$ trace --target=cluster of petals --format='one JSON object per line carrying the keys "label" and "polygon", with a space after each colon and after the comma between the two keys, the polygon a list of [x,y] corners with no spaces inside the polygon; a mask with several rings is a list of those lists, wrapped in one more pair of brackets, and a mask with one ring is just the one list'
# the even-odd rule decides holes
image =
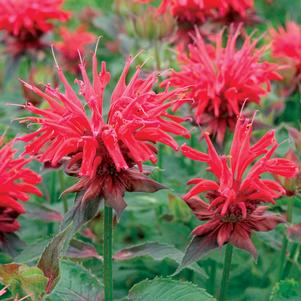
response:
{"label": "cluster of petals", "polygon": [[[254,0],[163,0],[160,5],[158,9],[159,13],[164,13],[169,10],[173,16],[177,18],[180,22],[184,22],[192,24],[196,24],[203,23],[209,18],[216,20],[222,20],[229,23],[235,21],[242,21],[246,19],[250,11],[253,11],[254,7]],[[152,2],[152,0],[136,0],[137,2],[144,3]]]}
{"label": "cluster of petals", "polygon": [[287,21],[285,27],[279,27],[277,30],[273,28],[270,29],[270,34],[272,42],[272,56],[277,60],[285,64],[285,65],[290,68],[286,68],[285,77],[288,83],[287,87],[284,91],[284,96],[289,95],[296,90],[300,81],[301,75],[301,27],[296,23],[292,21]]}
{"label": "cluster of petals", "polygon": [[[250,238],[252,231],[268,231],[273,229],[277,224],[285,221],[282,217],[274,214],[266,213],[267,207],[262,205],[270,203],[274,205],[277,198],[285,194],[285,189],[276,181],[262,176],[269,173],[284,177],[291,178],[297,174],[297,165],[288,159],[272,157],[278,146],[274,130],[269,131],[253,145],[250,144],[252,129],[252,122],[244,116],[240,116],[237,123],[229,156],[219,155],[216,151],[207,133],[203,134],[209,150],[206,154],[185,145],[181,148],[185,156],[191,159],[206,163],[210,172],[215,176],[216,180],[209,180],[201,178],[192,179],[187,183],[195,185],[183,198],[191,208],[198,219],[208,221],[193,230],[193,234],[197,241],[210,249],[230,243],[237,247],[249,251],[255,258],[257,255],[256,250]],[[204,193],[208,203],[197,196]]]}
{"label": "cluster of petals", "polygon": [[[7,234],[15,232],[19,229],[19,225],[17,218],[19,215],[25,213],[25,210],[19,201],[23,201],[24,202],[29,200],[29,194],[34,194],[40,196],[42,195],[40,191],[36,186],[41,180],[41,177],[36,173],[30,169],[25,167],[24,166],[30,162],[30,159],[26,159],[22,157],[16,158],[15,159],[17,151],[13,147],[12,142],[4,145],[0,150],[0,228],[0,248],[1,248]],[[4,137],[1,137],[1,144],[3,144]]]}
{"label": "cluster of petals", "polygon": [[65,21],[68,17],[68,13],[62,10],[61,6],[64,0],[33,0],[29,1],[19,0],[0,0],[0,29],[6,33],[7,42],[15,52],[23,50],[22,48],[31,47],[31,48],[41,46],[40,36],[52,29],[53,25],[51,22],[54,20]]}
{"label": "cluster of petals", "polygon": [[292,21],[287,21],[285,27],[279,27],[277,30],[273,28],[270,29],[270,33],[272,40],[272,55],[275,57],[285,59],[287,63],[290,63],[295,66],[299,68],[301,67],[301,27],[296,23]]}
{"label": "cluster of petals", "polygon": [[[127,84],[126,79],[133,59],[129,58],[111,96],[107,119],[103,111],[104,91],[110,80],[110,74],[106,69],[106,63],[102,62],[100,74],[98,71],[96,55],[94,53],[92,70],[93,82],[89,80],[83,61],[79,66],[82,76],[82,80],[75,80],[79,87],[79,95],[73,90],[58,66],[58,72],[59,78],[65,89],[64,93],[47,85],[44,92],[35,86],[24,83],[26,87],[42,97],[48,103],[48,107],[41,109],[29,103],[25,106],[27,110],[41,117],[27,117],[24,121],[40,125],[39,129],[21,138],[26,144],[25,153],[36,156],[39,161],[54,167],[64,164],[66,173],[80,177],[79,183],[67,190],[69,192],[83,192],[82,201],[104,197],[107,203],[113,207],[117,213],[121,213],[125,206],[123,195],[125,191],[154,191],[163,187],[143,175],[148,172],[141,166],[144,162],[149,161],[155,164],[157,160],[156,154],[157,150],[155,145],[158,141],[175,149],[179,147],[170,134],[189,137],[189,131],[179,124],[184,119],[169,114],[166,110],[187,100],[180,99],[184,89],[154,93],[153,87],[157,80],[156,74],[152,73],[145,77],[141,76],[141,70],[139,66]],[[85,105],[82,104],[81,97],[85,99]]]}
{"label": "cluster of petals", "polygon": [[225,133],[227,128],[234,130],[236,119],[245,101],[252,102],[259,104],[261,97],[270,91],[271,80],[278,80],[282,77],[277,73],[279,66],[261,60],[266,48],[256,48],[257,40],[246,36],[241,46],[238,50],[236,46],[240,31],[240,27],[234,31],[230,29],[227,44],[223,48],[223,31],[213,37],[214,43],[206,43],[197,31],[193,44],[189,45],[189,53],[179,53],[180,71],[173,71],[163,84],[169,84],[174,87],[180,87],[184,85],[190,87],[185,96],[194,100],[192,107],[192,113],[195,123],[205,126],[207,131],[216,136],[217,142],[222,145]]}
{"label": "cluster of petals", "polygon": [[301,193],[301,163],[293,149],[289,149],[285,155],[284,157],[289,160],[295,163],[297,167],[297,172],[296,177],[292,178],[288,178],[274,174],[274,176],[275,180],[279,182],[285,190],[286,191],[286,195],[289,196],[297,195]]}
{"label": "cluster of petals", "polygon": [[88,31],[83,27],[79,26],[76,30],[72,31],[68,30],[65,26],[60,28],[60,33],[61,41],[55,43],[55,47],[59,50],[63,58],[64,64],[67,69],[74,72],[78,69],[77,58],[78,60],[78,53],[84,53],[87,46],[91,45],[96,40],[96,36],[92,33]]}

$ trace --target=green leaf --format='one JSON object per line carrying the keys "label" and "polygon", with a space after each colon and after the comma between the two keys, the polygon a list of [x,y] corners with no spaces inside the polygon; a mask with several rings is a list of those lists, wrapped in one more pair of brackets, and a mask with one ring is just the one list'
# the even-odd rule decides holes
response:
{"label": "green leaf", "polygon": [[41,239],[30,245],[26,246],[20,254],[14,258],[14,261],[17,263],[29,263],[34,261],[40,258],[41,255],[49,243],[50,242],[50,238],[45,238],[47,239]]}
{"label": "green leaf", "polygon": [[82,266],[70,261],[63,260],[61,263],[61,276],[60,280],[50,296],[49,295],[49,300],[54,301],[68,300],[77,301],[89,301],[102,300],[103,290],[103,286],[101,282],[89,271]]}
{"label": "green leaf", "polygon": [[59,268],[60,259],[62,255],[64,249],[67,248],[71,238],[70,235],[72,229],[71,225],[64,230],[58,233],[52,240],[48,245],[44,251],[39,261],[38,266],[44,273],[44,274],[48,279],[48,281],[46,289],[46,293],[50,293],[55,286],[59,278],[59,274],[60,266]]}
{"label": "green leaf", "polygon": [[191,241],[185,251],[185,254],[183,258],[182,262],[177,271],[178,272],[185,267],[197,261],[202,257],[206,255],[211,251],[217,248],[218,247],[216,241],[212,239],[205,236],[195,236]]}
{"label": "green leaf", "polygon": [[[150,242],[141,244],[128,248],[123,249],[119,251],[113,256],[115,260],[119,260],[120,261],[125,260],[129,260],[133,258],[144,256],[148,256],[152,258],[157,261],[161,261],[168,258],[174,261],[179,264],[181,263],[184,253],[171,245],[158,243],[159,242]],[[204,277],[206,277],[205,273],[196,263],[188,267],[198,273]]]}
{"label": "green leaf", "polygon": [[82,200],[83,192],[79,192],[76,197],[74,206],[67,212],[65,216],[61,226],[61,230],[52,240],[46,248],[43,253],[37,266],[43,270],[44,274],[48,279],[48,283],[46,289],[46,293],[50,293],[58,282],[60,275],[60,260],[63,255],[68,248],[70,242],[75,233],[87,222],[91,219],[97,214],[101,199],[91,200],[88,202],[83,202]]}
{"label": "green leaf", "polygon": [[132,301],[181,301],[185,300],[194,301],[212,301],[216,300],[213,296],[209,295],[204,289],[198,287],[192,283],[179,281],[168,278],[156,278],[152,280],[145,280],[133,286],[129,293],[129,299]]}
{"label": "green leaf", "polygon": [[18,295],[21,297],[30,295],[35,298],[32,299],[37,300],[45,291],[45,287],[47,283],[47,278],[44,276],[42,271],[37,267],[29,267],[25,265],[21,265],[13,263],[11,264],[0,265],[0,278],[3,283],[8,286],[13,296]]}
{"label": "green leaf", "polygon": [[301,282],[299,282],[293,279],[287,279],[289,280],[284,280],[279,282],[274,286],[270,299],[270,301],[300,301],[301,299]]}
{"label": "green leaf", "polygon": [[74,235],[83,225],[89,221],[94,217],[95,217],[98,212],[100,203],[101,203],[102,199],[100,198],[92,200],[87,201],[82,201],[82,199],[84,192],[81,192],[76,195],[74,205],[66,214],[62,223],[61,228],[63,230],[71,224],[72,224],[72,231]]}

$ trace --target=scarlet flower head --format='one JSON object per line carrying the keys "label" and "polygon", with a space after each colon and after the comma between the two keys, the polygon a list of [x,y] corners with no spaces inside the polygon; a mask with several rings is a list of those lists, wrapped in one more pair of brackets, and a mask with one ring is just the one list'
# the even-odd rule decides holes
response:
{"label": "scarlet flower head", "polygon": [[179,53],[179,60],[181,67],[180,71],[171,73],[162,85],[170,84],[173,87],[177,87],[186,86],[191,88],[187,91],[186,97],[194,99],[192,112],[195,123],[205,126],[210,134],[216,135],[217,142],[221,145],[227,128],[234,130],[236,119],[245,101],[252,102],[260,105],[260,97],[270,92],[271,80],[278,80],[282,77],[277,73],[278,66],[261,60],[266,48],[256,49],[257,40],[253,40],[247,35],[240,49],[236,49],[236,43],[240,33],[240,27],[234,31],[230,30],[229,36],[225,47],[223,47],[223,31],[216,35],[214,43],[206,44],[204,40],[197,31],[194,44],[189,45],[189,53]]}
{"label": "scarlet flower head", "polygon": [[42,45],[40,38],[47,32],[53,28],[52,20],[66,21],[68,17],[68,13],[64,12],[61,7],[63,0],[33,0],[29,1],[17,0],[0,0],[0,29],[6,32],[6,39],[13,51],[19,52],[28,48],[40,48]]}
{"label": "scarlet flower head", "polygon": [[[181,22],[193,24],[201,24],[209,19],[221,21],[228,24],[235,22],[239,22],[248,21],[250,17],[254,11],[254,0],[239,0],[241,1],[233,0],[162,0],[158,10],[159,13],[165,13],[166,11],[170,11],[174,17],[175,17]],[[136,2],[144,3],[148,3],[154,0],[136,0]]]}
{"label": "scarlet flower head", "polygon": [[[41,177],[36,173],[30,169],[23,167],[30,162],[30,159],[26,159],[23,157],[15,158],[17,151],[13,147],[12,141],[11,142],[1,147],[0,152],[0,231],[0,250],[4,247],[7,236],[12,233],[18,230],[20,226],[16,218],[21,214],[25,213],[25,210],[19,201],[25,202],[29,200],[29,194],[34,194],[40,196],[42,195],[40,191],[36,186],[41,181]],[[3,145],[3,135],[0,139],[0,145]]]}
{"label": "scarlet flower head", "polygon": [[55,43],[56,48],[59,50],[63,58],[66,68],[72,72],[76,72],[78,68],[77,60],[79,52],[84,53],[88,45],[96,41],[96,36],[88,31],[83,27],[78,27],[75,31],[71,31],[64,27],[60,27],[60,34],[62,41]]}
{"label": "scarlet flower head", "polygon": [[218,6],[218,10],[216,14],[215,19],[216,19],[223,22],[223,23],[230,24],[234,22],[238,23],[241,22],[246,22],[253,21],[254,19],[254,0],[220,0]]}
{"label": "scarlet flower head", "polygon": [[272,40],[272,55],[277,58],[281,58],[294,67],[301,68],[301,27],[296,23],[292,21],[287,21],[285,27],[279,27],[278,30],[271,28],[270,33]]}
{"label": "scarlet flower head", "polygon": [[[133,59],[129,58],[126,62],[124,69],[112,94],[108,115],[105,122],[103,110],[103,100],[105,88],[110,80],[110,73],[106,71],[106,63],[102,62],[101,72],[98,73],[96,54],[93,58],[93,80],[91,84],[82,61],[79,66],[83,80],[75,80],[79,87],[79,95],[83,97],[86,103],[84,107],[79,97],[66,80],[62,71],[58,66],[58,75],[65,88],[65,94],[47,85],[45,92],[31,85],[23,83],[31,90],[44,98],[50,107],[43,109],[37,108],[29,103],[25,106],[27,110],[41,117],[27,117],[25,121],[41,125],[38,130],[21,138],[26,144],[25,150],[27,154],[35,155],[40,161],[55,167],[65,163],[65,169],[67,173],[80,178],[79,182],[65,192],[82,192],[82,202],[103,197],[108,205],[113,207],[119,215],[126,206],[123,196],[125,191],[141,191],[152,192],[164,187],[145,176],[148,172],[141,166],[145,161],[157,162],[155,144],[159,142],[167,145],[176,150],[178,146],[170,134],[180,135],[189,138],[189,132],[179,124],[183,119],[171,115],[167,112],[168,108],[182,101],[180,97],[183,89],[155,93],[152,89],[157,80],[156,75],[153,73],[142,79],[140,66],[127,84],[126,79]],[[87,108],[91,114],[86,113]]]}
{"label": "scarlet flower head", "polygon": [[[263,178],[263,174],[270,173],[289,178],[294,177],[297,171],[296,165],[290,160],[272,157],[278,146],[274,130],[269,131],[252,146],[250,142],[252,131],[252,121],[241,115],[237,121],[229,157],[218,155],[207,133],[203,134],[209,149],[207,153],[202,153],[183,144],[182,151],[185,156],[191,159],[206,163],[210,172],[215,176],[216,180],[209,180],[201,178],[194,178],[187,183],[195,185],[183,198],[191,208],[198,219],[208,221],[193,230],[194,239],[189,247],[184,259],[185,264],[199,257],[211,249],[230,243],[239,248],[246,250],[256,257],[257,252],[250,238],[252,231],[268,231],[274,229],[278,223],[284,222],[283,217],[266,213],[267,207],[262,203],[270,203],[274,204],[276,199],[285,193],[284,188],[274,180]],[[202,193],[206,193],[207,203],[197,197]],[[192,251],[194,247],[199,249],[196,253]]]}
{"label": "scarlet flower head", "polygon": [[[208,16],[212,15],[214,9],[218,8],[219,0],[163,0],[158,8],[158,12],[161,14],[166,13],[168,10],[179,22],[186,23],[190,23],[190,25],[203,23]],[[142,3],[146,3],[153,2],[153,0],[136,0],[136,2]]]}
{"label": "scarlet flower head", "polygon": [[301,163],[298,158],[295,152],[291,149],[289,149],[285,155],[285,158],[295,163],[297,167],[297,172],[296,177],[292,178],[286,178],[282,176],[275,174],[274,177],[282,186],[285,190],[286,191],[286,195],[289,196],[297,195],[301,193]]}

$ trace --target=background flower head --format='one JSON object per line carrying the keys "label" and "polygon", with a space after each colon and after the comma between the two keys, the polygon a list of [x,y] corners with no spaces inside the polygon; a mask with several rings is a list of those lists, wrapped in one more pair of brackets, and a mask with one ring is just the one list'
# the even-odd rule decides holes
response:
{"label": "background flower head", "polygon": [[5,38],[9,48],[16,53],[26,50],[28,48],[40,48],[43,44],[40,39],[42,36],[53,28],[52,21],[56,20],[61,21],[66,21],[69,14],[61,9],[64,0],[34,0],[30,1],[16,0],[0,0],[0,30],[4,31],[6,35]]}
{"label": "background flower head", "polygon": [[223,46],[223,30],[215,36],[212,43],[207,43],[196,30],[195,42],[189,46],[189,53],[179,53],[180,72],[173,71],[163,84],[169,84],[173,87],[177,87],[186,86],[190,87],[187,92],[186,97],[194,100],[192,107],[192,113],[195,123],[205,126],[207,131],[211,134],[215,135],[216,139],[219,144],[223,143],[225,133],[227,128],[233,130],[235,125],[236,119],[245,101],[260,104],[261,97],[269,92],[272,80],[278,80],[281,78],[277,71],[279,67],[262,59],[266,48],[256,48],[257,40],[251,40],[251,37],[246,36],[241,47],[237,49],[236,45],[240,32],[240,27],[234,31],[230,31],[228,37],[226,47]]}
{"label": "background flower head", "polygon": [[18,230],[20,226],[17,220],[19,215],[25,213],[25,208],[19,203],[29,201],[30,194],[34,194],[38,196],[42,195],[40,190],[35,186],[41,182],[41,176],[30,169],[24,166],[32,160],[16,156],[17,150],[13,148],[13,142],[10,142],[4,145],[3,144],[4,137],[2,136],[0,140],[1,147],[0,152],[0,227],[0,250],[3,246],[7,235]]}

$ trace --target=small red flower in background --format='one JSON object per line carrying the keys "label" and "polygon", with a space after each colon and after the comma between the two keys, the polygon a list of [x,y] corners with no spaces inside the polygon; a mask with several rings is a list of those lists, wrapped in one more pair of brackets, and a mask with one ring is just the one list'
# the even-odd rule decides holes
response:
{"label": "small red flower in background", "polygon": [[272,55],[275,57],[282,58],[286,59],[286,62],[290,63],[296,67],[301,68],[301,27],[296,23],[292,21],[287,21],[285,27],[279,27],[278,30],[270,29],[270,33],[272,38]]}
{"label": "small red flower in background", "polygon": [[0,30],[3,30],[6,34],[5,39],[10,50],[17,54],[28,49],[38,49],[44,46],[41,40],[42,36],[53,28],[51,21],[55,20],[64,21],[68,19],[68,14],[61,9],[61,6],[64,0],[33,0],[29,1],[17,0],[0,0]]}
{"label": "small red flower in background", "polygon": [[270,34],[272,41],[272,56],[277,59],[284,63],[290,67],[284,72],[284,76],[287,82],[288,89],[285,92],[285,96],[291,94],[297,87],[300,82],[301,78],[301,27],[296,23],[292,21],[287,21],[285,27],[279,27],[278,30],[271,28],[270,30]]}
{"label": "small red flower in background", "polygon": [[[17,152],[13,147],[12,142],[11,142],[1,147],[0,152],[0,225],[0,249],[3,249],[7,235],[18,230],[20,226],[16,218],[21,214],[25,213],[25,210],[19,201],[25,201],[29,200],[29,194],[34,194],[40,196],[42,195],[40,191],[36,186],[41,181],[41,177],[33,171],[24,167],[24,166],[32,160],[21,157],[17,159],[14,158]],[[0,144],[3,145],[3,136],[0,139]]]}
{"label": "small red flower in background", "polygon": [[[82,201],[104,198],[107,204],[113,207],[119,215],[126,206],[123,196],[125,191],[139,191],[152,192],[164,187],[145,176],[148,172],[141,166],[145,161],[157,162],[155,144],[159,142],[168,145],[174,149],[178,148],[176,141],[171,137],[169,133],[189,137],[189,132],[179,124],[184,119],[168,114],[167,109],[174,105],[182,102],[180,97],[183,89],[155,93],[152,89],[157,80],[156,74],[152,73],[146,77],[141,77],[141,68],[137,67],[136,71],[127,85],[126,79],[133,59],[128,59],[120,78],[112,94],[107,120],[104,119],[103,102],[105,88],[110,80],[110,73],[106,71],[106,63],[102,63],[101,72],[98,74],[96,56],[93,55],[93,80],[91,84],[82,62],[79,67],[81,71],[83,80],[75,80],[79,86],[79,95],[83,97],[86,103],[84,107],[75,91],[71,87],[64,76],[62,70],[58,68],[59,77],[65,88],[65,94],[47,85],[45,92],[31,85],[25,83],[26,87],[44,98],[48,103],[49,107],[44,109],[37,108],[30,104],[26,105],[27,110],[41,117],[29,117],[24,120],[41,126],[38,130],[21,138],[26,144],[26,153],[37,156],[38,160],[56,167],[64,163],[66,172],[80,178],[79,182],[66,192],[82,192]],[[86,114],[85,107],[90,109],[91,114]]]}
{"label": "small red flower in background", "polygon": [[236,43],[239,36],[240,27],[234,32],[230,31],[227,43],[225,47],[222,46],[223,30],[215,37],[215,43],[206,44],[204,40],[198,32],[196,32],[195,43],[190,45],[188,55],[184,53],[179,53],[179,59],[182,69],[178,72],[172,72],[162,85],[170,85],[174,87],[188,86],[190,88],[185,96],[194,100],[192,107],[194,122],[200,125],[205,126],[210,134],[216,135],[217,142],[222,145],[227,127],[231,130],[235,128],[236,117],[240,111],[242,106],[245,101],[252,102],[259,104],[261,96],[266,94],[270,91],[271,80],[278,80],[282,77],[277,73],[278,66],[261,60],[265,50],[265,48],[256,49],[257,40],[251,41],[250,37],[246,37],[240,49],[236,49]]}
{"label": "small red flower in background", "polygon": [[[201,178],[192,179],[187,183],[196,185],[183,197],[198,219],[208,221],[193,230],[194,239],[188,249],[184,259],[184,264],[195,260],[211,249],[230,243],[237,247],[249,251],[256,259],[257,255],[256,250],[250,238],[252,231],[268,231],[274,229],[277,224],[285,221],[282,217],[266,213],[267,207],[260,204],[265,203],[275,203],[275,199],[285,194],[285,190],[276,181],[262,178],[263,174],[270,173],[289,178],[294,177],[297,171],[296,165],[290,160],[279,158],[271,158],[278,146],[273,129],[268,132],[251,147],[250,141],[252,132],[252,122],[241,115],[237,122],[229,157],[218,155],[207,133],[204,134],[208,147],[208,153],[202,153],[183,144],[182,151],[185,156],[191,159],[206,163],[210,172],[215,176],[216,180],[208,180]],[[208,204],[196,196],[205,192]]]}
{"label": "small red flower in background", "polygon": [[285,156],[285,158],[295,163],[297,167],[297,174],[295,178],[288,178],[275,174],[274,177],[282,186],[285,190],[287,196],[292,196],[301,193],[301,163],[295,153],[292,149],[289,149]]}
{"label": "small red flower in background", "polygon": [[252,22],[257,20],[254,16],[254,1],[252,0],[220,0],[218,6],[218,11],[216,17],[215,15],[215,19],[221,21],[226,24],[229,24],[234,22],[238,23],[241,22],[245,22],[247,23]]}
{"label": "small red flower in background", "polygon": [[88,31],[83,27],[79,27],[74,31],[69,30],[65,27],[60,27],[60,34],[62,41],[55,43],[56,48],[58,48],[62,56],[65,67],[68,70],[75,73],[79,71],[77,61],[79,54],[77,53],[84,53],[88,45],[96,41],[96,36]]}
{"label": "small red flower in background", "polygon": [[[158,9],[159,13],[164,13],[169,10],[175,18],[176,17],[179,22],[190,24],[193,28],[193,24],[201,24],[210,19],[214,21],[221,21],[224,23],[229,24],[235,22],[251,21],[254,13],[254,0],[182,0],[162,0]],[[136,0],[136,2],[145,3],[153,2],[151,0]]]}

